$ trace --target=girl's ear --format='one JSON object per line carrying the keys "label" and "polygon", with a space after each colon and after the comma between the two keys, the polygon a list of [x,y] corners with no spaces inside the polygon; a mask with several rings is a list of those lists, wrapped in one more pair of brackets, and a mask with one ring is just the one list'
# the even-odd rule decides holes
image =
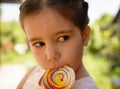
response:
{"label": "girl's ear", "polygon": [[82,33],[82,36],[83,44],[86,45],[88,44],[90,37],[90,32],[91,30],[89,26],[86,26]]}

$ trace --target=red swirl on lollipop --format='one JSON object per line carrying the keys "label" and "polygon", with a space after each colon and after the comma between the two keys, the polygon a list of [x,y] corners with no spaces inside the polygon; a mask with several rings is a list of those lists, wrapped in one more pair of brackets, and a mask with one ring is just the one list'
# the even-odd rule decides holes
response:
{"label": "red swirl on lollipop", "polygon": [[48,69],[45,73],[43,77],[42,85],[43,89],[70,89],[74,83],[75,79],[75,74],[72,68],[67,66],[64,66],[66,67],[50,70],[52,69]]}

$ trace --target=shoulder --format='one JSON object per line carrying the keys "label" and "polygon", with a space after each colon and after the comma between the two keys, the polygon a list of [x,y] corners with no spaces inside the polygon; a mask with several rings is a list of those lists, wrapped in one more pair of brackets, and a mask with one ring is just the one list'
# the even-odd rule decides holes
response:
{"label": "shoulder", "polygon": [[36,66],[32,68],[25,74],[25,75],[19,84],[16,89],[22,89],[23,86],[29,77],[33,75],[38,71],[42,71],[42,68],[41,68],[37,66]]}
{"label": "shoulder", "polygon": [[96,84],[91,77],[86,77],[76,80],[74,85],[72,89],[98,89]]}

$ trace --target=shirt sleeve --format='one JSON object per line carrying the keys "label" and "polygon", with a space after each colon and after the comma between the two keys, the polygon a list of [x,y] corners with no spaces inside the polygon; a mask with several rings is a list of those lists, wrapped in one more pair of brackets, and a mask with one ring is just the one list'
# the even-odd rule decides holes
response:
{"label": "shirt sleeve", "polygon": [[37,67],[37,68],[33,70],[33,71],[29,76],[26,81],[22,89],[42,89],[42,88],[39,84],[39,82],[41,78],[45,71],[40,67]]}
{"label": "shirt sleeve", "polygon": [[73,87],[70,89],[98,89],[95,83],[91,77],[86,77],[75,81],[75,83]]}

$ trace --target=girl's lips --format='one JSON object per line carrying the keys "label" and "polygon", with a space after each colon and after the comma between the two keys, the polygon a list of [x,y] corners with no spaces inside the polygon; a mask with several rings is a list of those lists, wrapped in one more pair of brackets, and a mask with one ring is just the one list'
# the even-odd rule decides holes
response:
{"label": "girl's lips", "polygon": [[62,68],[66,66],[69,66],[67,65],[63,65],[61,66],[57,66],[49,67],[49,69],[53,69],[51,70]]}
{"label": "girl's lips", "polygon": [[61,68],[63,67],[49,67],[49,69],[53,69],[52,70]]}

